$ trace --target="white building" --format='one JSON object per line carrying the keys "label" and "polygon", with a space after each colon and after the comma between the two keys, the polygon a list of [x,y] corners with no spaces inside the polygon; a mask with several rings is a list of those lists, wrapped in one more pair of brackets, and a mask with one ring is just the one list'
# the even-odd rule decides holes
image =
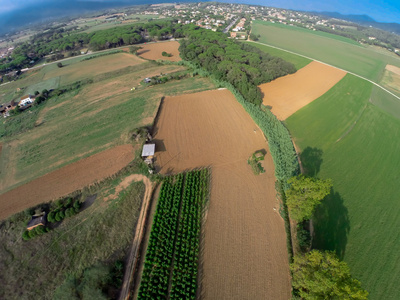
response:
{"label": "white building", "polygon": [[20,107],[22,107],[33,103],[34,99],[34,97],[30,95],[29,95],[22,97],[19,102],[18,105]]}

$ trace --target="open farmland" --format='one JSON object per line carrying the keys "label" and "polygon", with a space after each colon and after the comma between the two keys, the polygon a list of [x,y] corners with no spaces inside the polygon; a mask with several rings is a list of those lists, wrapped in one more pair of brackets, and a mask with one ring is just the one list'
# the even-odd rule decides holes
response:
{"label": "open farmland", "polygon": [[322,33],[312,31],[291,26],[281,25],[260,21],[253,21],[252,33],[261,35],[260,42],[274,46],[310,57],[365,77],[376,82],[379,82],[387,63],[393,65],[400,67],[400,57],[389,53],[385,54],[372,48],[354,44],[355,42],[349,39],[342,38],[332,34]]}
{"label": "open farmland", "polygon": [[400,68],[391,65],[387,65],[381,82],[382,84],[383,85],[399,95],[400,95]]}
{"label": "open farmland", "polygon": [[45,175],[6,193],[0,195],[0,220],[4,219],[13,214],[44,202],[47,202],[65,196],[79,189],[110,176],[117,172],[130,163],[134,158],[134,150],[131,144],[127,144],[110,149],[86,158]]}
{"label": "open farmland", "polygon": [[[400,276],[399,255],[398,250],[400,246],[399,222],[400,204],[396,199],[400,193],[400,188],[397,182],[400,159],[398,152],[400,142],[397,138],[400,134],[400,120],[383,110],[395,109],[395,106],[389,106],[379,89],[372,91],[372,84],[351,75],[346,75],[340,82],[324,95],[298,111],[285,121],[303,155],[301,156],[303,165],[309,172],[323,178],[332,178],[334,185],[332,193],[317,210],[314,220],[314,234],[313,247],[320,249],[333,250],[349,264],[352,274],[361,281],[362,285],[370,294],[369,299],[397,299],[399,294],[398,280]],[[397,115],[400,110],[397,105]]]}
{"label": "open farmland", "polygon": [[[274,167],[267,143],[261,131],[228,90],[217,90],[165,98],[162,104],[160,114],[155,128],[156,162],[162,174],[178,173],[185,170],[200,167],[210,166],[212,175],[209,205],[204,232],[204,249],[202,255],[203,271],[201,285],[201,297],[207,299],[290,299],[290,280],[284,223],[277,210],[279,206],[276,199]],[[263,163],[266,172],[260,175],[254,175],[247,161],[254,151],[262,149],[268,152]]]}
{"label": "open farmland", "polygon": [[103,57],[100,57],[84,61],[77,63],[69,64],[69,60],[63,63],[64,67],[59,68],[54,64],[51,69],[47,70],[42,80],[46,80],[50,78],[61,77],[60,85],[62,85],[74,82],[80,80],[93,77],[93,76],[109,72],[116,71],[116,70],[131,66],[136,66],[144,62],[141,59],[133,55],[126,53],[117,53],[115,54],[107,55]]}
{"label": "open farmland", "polygon": [[[101,74],[94,77],[94,83],[88,84],[47,101],[40,112],[36,122],[38,126],[19,134],[16,138],[7,139],[3,144],[3,154],[0,160],[0,194],[15,187],[83,158],[124,143],[129,142],[129,132],[139,126],[151,125],[155,116],[162,95],[175,95],[187,91],[200,91],[213,88],[213,84],[208,79],[192,77],[185,78],[150,87],[139,85],[145,77],[167,73],[186,72],[184,67],[173,65],[158,66],[155,62],[144,61],[138,58],[142,63],[133,67],[125,68],[116,72]],[[116,54],[92,59],[87,62],[101,61]],[[137,87],[136,91],[131,91],[131,87]]]}
{"label": "open farmland", "polygon": [[335,85],[340,80],[345,76],[346,72],[318,62],[313,61],[306,66],[295,73],[277,79],[271,82],[263,84],[259,86],[264,95],[263,100],[263,104],[267,106],[271,106],[271,112],[279,118],[277,119],[284,120],[298,110],[314,100],[321,96]]}
{"label": "open farmland", "polygon": [[[160,42],[142,45],[141,46],[142,50],[141,48],[138,52],[138,55],[146,59],[154,60],[158,60],[179,61],[181,60],[178,49],[180,45],[179,42],[175,41],[169,41],[167,42]],[[163,56],[162,55],[163,50],[164,51],[173,55],[171,57]]]}

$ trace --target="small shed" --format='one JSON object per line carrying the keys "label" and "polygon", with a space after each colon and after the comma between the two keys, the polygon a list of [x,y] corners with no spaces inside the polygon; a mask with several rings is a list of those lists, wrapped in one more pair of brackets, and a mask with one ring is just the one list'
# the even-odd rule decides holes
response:
{"label": "small shed", "polygon": [[38,217],[33,216],[31,220],[28,222],[27,227],[28,230],[31,230],[36,227],[41,225],[45,226],[46,224],[46,215],[41,215],[43,216],[36,216]]}
{"label": "small shed", "polygon": [[142,157],[144,157],[145,158],[154,156],[155,150],[155,144],[146,144],[143,146]]}

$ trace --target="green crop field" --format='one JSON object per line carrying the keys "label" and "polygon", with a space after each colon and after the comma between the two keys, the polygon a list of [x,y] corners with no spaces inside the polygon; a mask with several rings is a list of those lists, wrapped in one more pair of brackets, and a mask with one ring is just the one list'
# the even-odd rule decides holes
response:
{"label": "green crop field", "polygon": [[303,165],[310,174],[316,174],[322,178],[332,178],[334,183],[332,194],[317,209],[314,220],[314,234],[313,247],[320,249],[333,250],[348,263],[354,276],[360,280],[364,288],[370,292],[370,299],[398,299],[399,292],[398,281],[400,270],[398,250],[400,246],[399,220],[400,204],[397,200],[400,193],[400,187],[397,181],[399,172],[400,158],[397,151],[400,147],[400,120],[387,112],[396,108],[397,118],[400,112],[398,103],[385,101],[389,97],[374,89],[372,84],[348,74],[340,82],[324,95],[300,110],[286,120],[286,124],[302,152],[301,156]]}
{"label": "green crop field", "polygon": [[390,53],[385,54],[370,47],[365,47],[357,45],[341,38],[331,34],[315,32],[310,30],[295,28],[297,27],[282,25],[276,26],[276,24],[260,21],[253,21],[252,29],[252,33],[261,35],[260,42],[298,53],[321,61],[354,73],[379,83],[382,76],[386,64],[391,64],[400,67],[400,58]]}
{"label": "green crop field", "polygon": [[298,70],[302,68],[311,62],[311,60],[297,55],[292,54],[288,52],[284,51],[271,47],[252,42],[244,42],[249,44],[250,45],[254,46],[267,53],[268,53],[273,56],[279,57],[289,62],[294,64],[296,69]]}

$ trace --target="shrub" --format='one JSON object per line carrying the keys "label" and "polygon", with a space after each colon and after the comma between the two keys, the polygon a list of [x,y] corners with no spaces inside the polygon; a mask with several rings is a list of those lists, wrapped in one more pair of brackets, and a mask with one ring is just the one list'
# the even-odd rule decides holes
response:
{"label": "shrub", "polygon": [[25,240],[29,240],[31,238],[28,230],[25,230],[22,236],[23,239]]}

